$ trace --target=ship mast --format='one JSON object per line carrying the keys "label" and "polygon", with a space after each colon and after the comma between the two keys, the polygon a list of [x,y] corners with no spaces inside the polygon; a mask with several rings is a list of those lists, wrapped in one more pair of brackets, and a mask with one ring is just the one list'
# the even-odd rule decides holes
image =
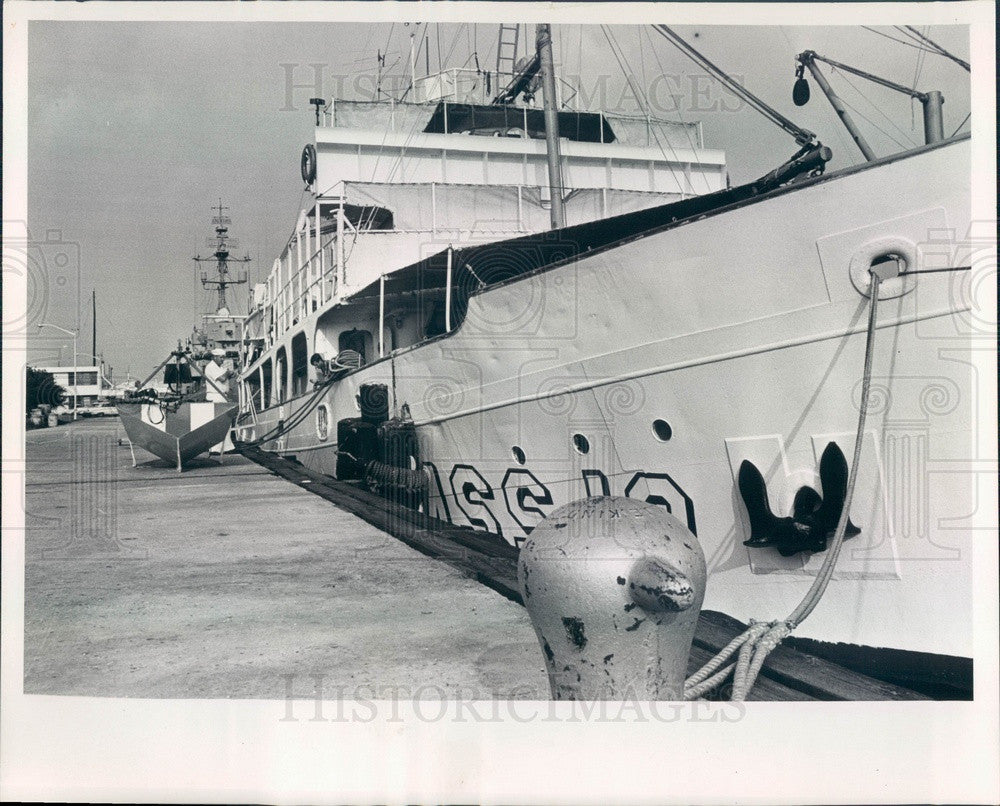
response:
{"label": "ship mast", "polygon": [[198,254],[192,259],[197,263],[216,262],[216,278],[209,278],[207,271],[201,273],[201,281],[203,288],[215,288],[218,293],[217,308],[216,313],[228,314],[226,295],[226,287],[248,283],[246,271],[241,271],[235,275],[230,273],[229,262],[250,263],[249,255],[239,259],[230,258],[230,249],[237,245],[236,241],[231,241],[227,231],[232,219],[222,213],[230,208],[223,206],[220,198],[219,204],[210,208],[218,213],[212,219],[216,235],[209,239],[209,245],[214,251],[211,257],[202,258]]}
{"label": "ship mast", "polygon": [[551,224],[553,229],[559,229],[565,226],[561,156],[559,148],[559,127],[550,25],[539,23],[536,27],[536,44],[542,77],[543,101],[548,167],[551,202]]}

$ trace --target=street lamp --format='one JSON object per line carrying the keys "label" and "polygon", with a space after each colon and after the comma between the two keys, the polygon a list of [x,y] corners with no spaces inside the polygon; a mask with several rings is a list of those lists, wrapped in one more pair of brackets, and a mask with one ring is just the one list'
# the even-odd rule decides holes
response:
{"label": "street lamp", "polygon": [[78,332],[69,330],[53,324],[45,323],[38,324],[39,329],[46,327],[50,327],[72,336],[74,348],[73,363],[73,416],[74,422],[77,418],[77,389],[78,385],[77,372],[77,342]]}

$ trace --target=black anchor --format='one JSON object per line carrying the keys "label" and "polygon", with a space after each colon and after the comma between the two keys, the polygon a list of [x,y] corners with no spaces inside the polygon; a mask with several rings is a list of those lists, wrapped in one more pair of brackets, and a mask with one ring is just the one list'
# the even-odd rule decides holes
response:
{"label": "black anchor", "polygon": [[[765,480],[756,466],[747,460],[742,461],[738,475],[738,486],[749,516],[750,538],[743,544],[752,547],[774,546],[782,556],[791,556],[800,551],[819,552],[826,550],[828,541],[834,534],[846,497],[848,470],[846,458],[836,443],[830,442],[821,456],[819,472],[823,496],[811,487],[803,486],[795,494],[791,517],[776,517],[770,509]],[[848,520],[844,539],[858,535],[862,531]]]}

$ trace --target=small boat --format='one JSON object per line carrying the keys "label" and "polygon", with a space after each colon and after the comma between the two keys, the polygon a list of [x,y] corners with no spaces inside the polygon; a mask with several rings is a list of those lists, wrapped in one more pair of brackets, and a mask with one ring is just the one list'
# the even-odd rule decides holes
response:
{"label": "small boat", "polygon": [[[228,400],[209,400],[200,382],[204,377],[206,387],[215,386],[221,396],[221,391],[200,369],[188,350],[176,350],[155,370],[146,383],[163,369],[168,392],[161,394],[143,384],[117,405],[117,410],[130,442],[171,463],[175,463],[179,473],[186,463],[198,456],[215,448],[221,453],[238,408],[237,404]],[[137,463],[133,451],[133,467]]]}
{"label": "small boat", "polygon": [[183,402],[173,411],[166,410],[157,402],[135,403],[120,403],[117,408],[123,425],[130,441],[166,461],[176,463],[177,471],[183,471],[185,463],[224,441],[232,424],[237,408],[235,404],[211,402]]}

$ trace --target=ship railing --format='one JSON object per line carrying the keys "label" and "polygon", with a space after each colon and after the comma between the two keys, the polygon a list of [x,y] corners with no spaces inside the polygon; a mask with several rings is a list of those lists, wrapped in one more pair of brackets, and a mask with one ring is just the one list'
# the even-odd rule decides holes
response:
{"label": "ship railing", "polygon": [[[322,112],[322,126],[327,127],[352,127],[358,125],[357,114],[358,107],[369,109],[382,108],[387,111],[377,117],[377,128],[391,131],[410,131],[415,123],[411,113],[400,112],[401,108],[424,104],[430,105],[442,100],[458,103],[489,103],[493,95],[513,79],[513,74],[491,72],[491,80],[487,88],[485,71],[478,71],[472,68],[449,68],[439,72],[416,78],[413,84],[412,93],[407,102],[397,102],[392,96],[386,100],[363,101],[340,101],[338,111],[338,100],[334,97]],[[366,124],[371,122],[373,114],[366,111],[365,116]]]}
{"label": "ship railing", "polygon": [[[449,244],[477,243],[516,237],[531,232],[513,221],[494,227],[460,228],[415,228],[384,230],[345,230],[342,249],[335,235],[325,239],[321,247],[308,256],[297,270],[284,280],[285,270],[281,269],[283,283],[278,284],[278,275],[269,276],[269,297],[276,321],[276,335],[280,336],[313,314],[324,309],[350,285],[364,285],[377,278],[377,274],[384,270],[384,246],[387,239],[395,238],[403,241],[400,252],[408,252],[412,246],[424,257],[434,252],[446,249]],[[353,267],[350,272],[354,282],[348,283],[348,265]],[[369,245],[374,246],[370,252],[365,249]]]}

